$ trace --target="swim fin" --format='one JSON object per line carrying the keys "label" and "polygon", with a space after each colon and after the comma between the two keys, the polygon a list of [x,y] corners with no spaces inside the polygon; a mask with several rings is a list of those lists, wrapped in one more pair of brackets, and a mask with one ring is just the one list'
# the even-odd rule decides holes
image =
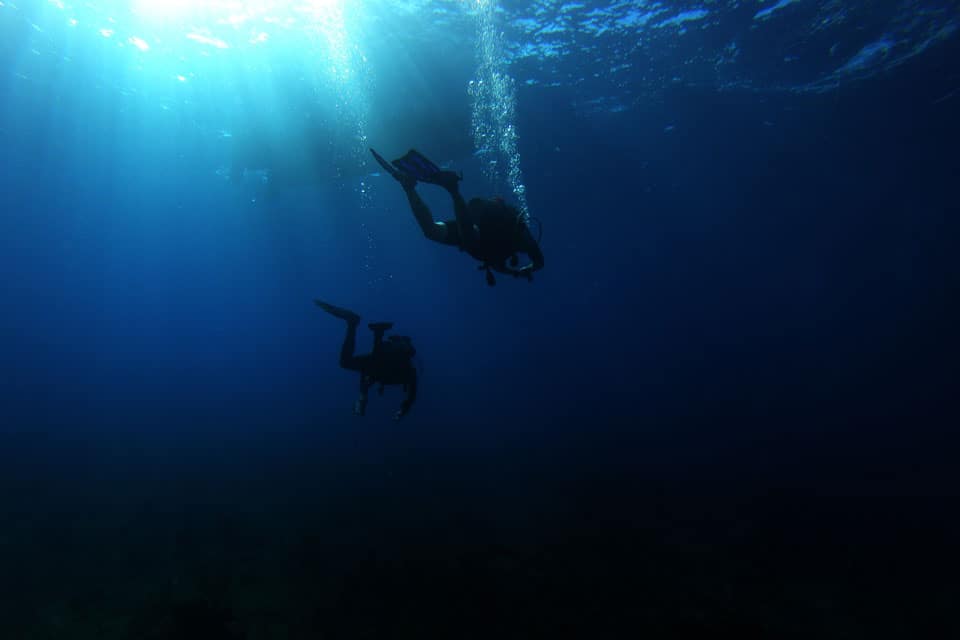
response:
{"label": "swim fin", "polygon": [[353,325],[359,324],[361,316],[347,309],[335,306],[318,299],[314,301],[316,305],[328,313]]}
{"label": "swim fin", "polygon": [[421,182],[435,184],[448,189],[456,189],[458,181],[462,180],[462,175],[452,171],[442,169],[418,151],[412,149],[402,157],[391,162],[395,168]]}
{"label": "swim fin", "polygon": [[393,161],[393,165],[398,169],[407,173],[422,181],[427,182],[442,170],[438,166],[420,153],[412,149],[402,157]]}
{"label": "swim fin", "polygon": [[399,171],[384,158],[372,148],[369,149],[375,159],[383,168],[386,171],[394,178],[402,182],[402,177]]}

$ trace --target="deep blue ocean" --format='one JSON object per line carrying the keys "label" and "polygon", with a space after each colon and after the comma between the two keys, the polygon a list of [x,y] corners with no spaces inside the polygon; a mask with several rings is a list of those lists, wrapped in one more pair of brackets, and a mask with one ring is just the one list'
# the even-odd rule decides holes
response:
{"label": "deep blue ocean", "polygon": [[[246,0],[153,1],[0,0],[0,640],[419,638],[958,638],[960,315],[960,4],[956,0],[643,2]],[[546,266],[529,281],[502,276],[490,288],[470,255],[424,238],[397,183],[371,159],[370,146],[392,159],[415,147],[445,168],[462,171],[464,196],[501,196],[539,223]],[[372,393],[365,417],[352,416],[359,376],[337,365],[345,324],[317,309],[318,298],[360,313],[359,353],[373,344],[366,322],[390,321],[416,344],[420,394],[408,416],[391,420],[403,396],[396,387]],[[450,199],[437,186],[419,186],[437,221],[452,218]]]}

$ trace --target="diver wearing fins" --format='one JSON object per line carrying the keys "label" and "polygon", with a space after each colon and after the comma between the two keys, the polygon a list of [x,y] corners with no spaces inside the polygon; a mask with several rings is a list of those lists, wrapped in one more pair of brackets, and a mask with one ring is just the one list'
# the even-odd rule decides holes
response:
{"label": "diver wearing fins", "polygon": [[376,384],[380,385],[380,395],[384,390],[384,385],[401,385],[407,394],[398,411],[393,416],[394,420],[398,420],[407,414],[415,401],[417,393],[417,370],[412,361],[416,351],[409,336],[392,335],[383,341],[384,333],[394,325],[389,322],[370,323],[369,328],[374,332],[374,345],[371,353],[359,356],[355,355],[356,330],[360,322],[360,316],[352,311],[329,304],[319,300],[314,300],[316,305],[331,315],[347,322],[347,329],[340,355],[340,366],[345,369],[359,372],[361,376],[359,397],[354,405],[354,414],[360,416],[365,414],[369,388]]}
{"label": "diver wearing fins", "polygon": [[[456,246],[481,262],[479,269],[485,271],[487,283],[492,287],[496,282],[492,271],[532,280],[532,273],[544,267],[544,257],[537,241],[533,236],[521,212],[499,198],[488,199],[472,198],[468,204],[460,193],[458,184],[462,179],[462,175],[439,167],[417,151],[411,149],[406,155],[390,163],[374,150],[370,150],[377,162],[403,187],[414,215],[425,236],[434,242]],[[455,219],[442,222],[434,221],[432,213],[416,191],[417,182],[435,184],[447,190],[453,201]],[[517,269],[517,253],[525,253],[530,259],[530,263]]]}

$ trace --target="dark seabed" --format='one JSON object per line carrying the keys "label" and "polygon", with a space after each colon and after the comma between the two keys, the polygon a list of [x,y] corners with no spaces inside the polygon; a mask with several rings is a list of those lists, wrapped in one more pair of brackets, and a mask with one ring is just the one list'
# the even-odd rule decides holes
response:
{"label": "dark seabed", "polygon": [[[246,19],[214,19],[227,3],[209,0],[191,18],[144,9],[114,14],[94,3],[0,2],[0,489],[0,640],[416,638],[960,638],[958,475],[960,230],[960,5],[954,2],[674,4],[515,2],[303,2],[314,14],[273,2],[278,21],[244,3]],[[464,172],[463,193],[523,199],[542,224],[546,267],[529,283],[503,276],[490,288],[469,256],[423,238],[397,185],[369,160],[367,145],[393,158],[412,147]],[[392,422],[401,392],[372,393],[366,417],[351,416],[358,376],[337,367],[343,324],[315,308],[313,298],[327,299],[414,337],[421,369],[419,398],[408,417]],[[449,217],[449,204],[432,185],[418,187],[439,218]],[[516,149],[487,147],[506,123],[519,133]],[[514,78],[489,95],[471,83],[500,73]],[[503,170],[511,158],[522,162],[522,194]],[[362,325],[359,350],[371,344]]]}

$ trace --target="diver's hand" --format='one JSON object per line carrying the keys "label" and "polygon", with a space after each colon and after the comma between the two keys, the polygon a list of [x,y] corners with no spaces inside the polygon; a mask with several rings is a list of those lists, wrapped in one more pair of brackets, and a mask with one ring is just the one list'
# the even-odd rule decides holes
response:
{"label": "diver's hand", "polygon": [[405,402],[401,404],[401,405],[399,410],[394,413],[393,418],[394,421],[398,421],[402,418],[408,413],[410,409],[410,405]]}
{"label": "diver's hand", "polygon": [[531,283],[533,279],[533,270],[532,265],[527,265],[518,270],[512,270],[512,274],[515,278],[520,277],[524,277]]}

